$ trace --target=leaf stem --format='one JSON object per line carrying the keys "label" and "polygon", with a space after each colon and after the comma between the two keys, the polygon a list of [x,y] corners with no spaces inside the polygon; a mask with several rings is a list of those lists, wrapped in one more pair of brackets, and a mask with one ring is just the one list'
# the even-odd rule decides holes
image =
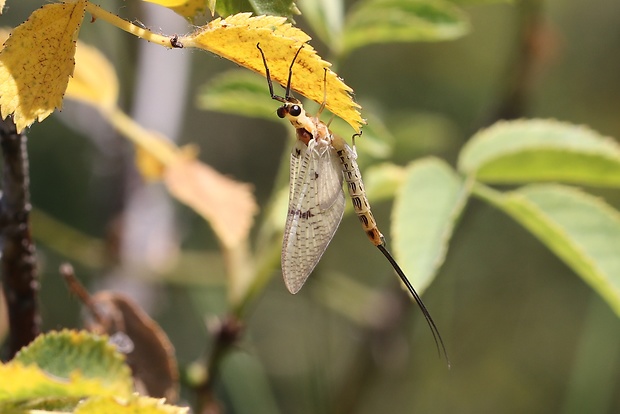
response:
{"label": "leaf stem", "polygon": [[168,48],[178,48],[183,46],[178,41],[178,36],[166,36],[154,33],[145,28],[137,26],[130,22],[125,20],[118,16],[105,10],[89,1],[86,5],[86,9],[93,17],[93,21],[97,19],[101,19],[127,32],[152,43],[159,44]]}
{"label": "leaf stem", "polygon": [[484,201],[487,202],[493,206],[500,208],[502,207],[502,193],[491,188],[479,182],[474,180],[474,183],[472,187],[472,194]]}
{"label": "leaf stem", "polygon": [[146,129],[137,123],[116,106],[115,108],[107,113],[107,118],[112,125],[125,137],[135,145],[145,149],[160,162],[167,166],[177,159],[179,152],[173,143],[169,143],[162,138],[158,140],[152,132]]}

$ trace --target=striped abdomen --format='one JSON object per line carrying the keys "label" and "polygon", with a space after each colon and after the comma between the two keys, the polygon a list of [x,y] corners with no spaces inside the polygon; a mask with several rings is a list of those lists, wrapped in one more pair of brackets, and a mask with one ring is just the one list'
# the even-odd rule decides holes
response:
{"label": "striped abdomen", "polygon": [[378,228],[365,193],[360,171],[356,161],[356,154],[347,144],[336,150],[342,164],[344,178],[347,184],[348,190],[352,200],[352,204],[357,215],[367,235],[373,244],[376,246],[385,244],[384,238]]}

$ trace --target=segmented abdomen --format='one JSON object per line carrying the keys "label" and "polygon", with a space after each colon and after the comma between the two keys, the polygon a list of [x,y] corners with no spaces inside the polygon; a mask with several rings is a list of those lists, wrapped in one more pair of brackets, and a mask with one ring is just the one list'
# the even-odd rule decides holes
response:
{"label": "segmented abdomen", "polygon": [[352,202],[355,211],[367,235],[373,244],[376,246],[385,244],[383,236],[379,230],[373,215],[364,189],[360,171],[356,161],[356,155],[350,147],[345,144],[341,149],[336,150],[342,164],[344,176]]}

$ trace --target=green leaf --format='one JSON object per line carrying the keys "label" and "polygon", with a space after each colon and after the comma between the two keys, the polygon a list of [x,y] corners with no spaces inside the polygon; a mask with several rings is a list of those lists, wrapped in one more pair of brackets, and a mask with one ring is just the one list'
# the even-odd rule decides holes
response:
{"label": "green leaf", "polygon": [[117,352],[114,346],[108,343],[107,337],[95,335],[84,331],[76,331],[65,330],[58,332],[52,332],[40,336],[16,355],[13,361],[26,365],[36,365],[47,373],[59,379],[70,379],[79,372],[80,377],[87,379],[95,379],[103,384],[109,392],[119,395],[127,395],[133,391],[133,382],[129,367],[125,364],[123,356]]}
{"label": "green leaf", "polygon": [[344,50],[347,52],[365,45],[376,43],[428,41],[441,41],[455,39],[464,35],[469,31],[469,23],[466,15],[457,7],[444,0],[367,0],[357,4],[355,8],[350,13],[345,25],[344,36]]}
{"label": "green leaf", "polygon": [[300,2],[300,8],[305,19],[310,25],[319,38],[330,48],[333,53],[338,54],[340,50],[344,20],[344,6],[342,0],[304,0]]}
{"label": "green leaf", "polygon": [[368,167],[364,173],[364,185],[366,192],[368,198],[374,202],[393,198],[398,189],[402,186],[405,178],[406,172],[405,168],[391,163],[384,163]]}
{"label": "green leaf", "polygon": [[225,17],[241,12],[252,12],[253,10],[248,0],[216,0],[215,9],[218,15]]}
{"label": "green leaf", "polygon": [[534,181],[558,181],[596,186],[620,186],[620,147],[616,142],[585,127],[551,120],[517,120],[519,121],[500,122],[476,134],[461,151],[458,167],[460,171],[475,176],[477,180],[492,183],[510,183]]}
{"label": "green leaf", "polygon": [[452,235],[455,224],[461,213],[470,193],[470,185],[457,175],[451,167],[441,160],[434,158],[427,158],[410,163],[404,182],[396,197],[392,218],[392,235],[395,254],[402,268],[421,294],[432,281],[445,258],[449,240]]}
{"label": "green leaf", "polygon": [[124,362],[124,358],[108,343],[107,338],[86,332],[64,330],[39,336],[36,340],[19,352],[11,362],[0,366],[0,378],[9,380],[0,380],[0,413],[51,412],[71,412],[85,414],[102,414],[107,413],[124,414],[185,414],[189,409],[165,405],[162,400],[133,395],[133,382],[129,368]]}
{"label": "green leaf", "polygon": [[270,120],[275,122],[282,121],[276,116],[277,103],[270,97],[267,83],[264,78],[245,70],[230,70],[216,77],[201,88],[197,98],[197,106],[201,109],[259,118]]}
{"label": "green leaf", "polygon": [[283,16],[291,18],[295,15],[301,14],[292,0],[217,0],[215,4],[215,9],[219,15],[223,17],[242,12],[252,12],[256,15],[272,15]]}
{"label": "green leaf", "polygon": [[620,316],[620,213],[602,200],[575,188],[550,184],[527,186],[512,192],[501,194],[481,185],[476,188],[476,193],[504,211],[530,231],[589,284],[600,296],[606,300],[614,311]]}
{"label": "green leaf", "polygon": [[299,15],[300,13],[295,3],[291,0],[249,0],[249,2],[253,8],[256,15],[269,15],[284,16],[290,19],[295,15]]}
{"label": "green leaf", "polygon": [[93,396],[113,396],[118,398],[129,397],[133,391],[133,382],[129,368],[124,362],[124,357],[116,351],[114,347],[107,342],[107,338],[84,332],[64,330],[60,332],[53,332],[40,336],[17,354],[13,360],[4,365],[0,365],[0,378],[10,378],[10,381],[0,381],[0,412],[10,412],[14,409],[25,410],[54,410],[71,411],[81,399]]}

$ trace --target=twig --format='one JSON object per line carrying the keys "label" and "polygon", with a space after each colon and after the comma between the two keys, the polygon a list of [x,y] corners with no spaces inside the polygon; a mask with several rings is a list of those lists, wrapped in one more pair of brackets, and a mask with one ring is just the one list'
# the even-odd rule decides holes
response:
{"label": "twig", "polygon": [[234,316],[230,315],[228,317],[214,322],[210,324],[209,330],[214,339],[213,346],[206,362],[207,374],[203,382],[195,386],[195,390],[197,398],[196,414],[220,414],[222,410],[214,394],[214,386],[219,377],[220,366],[224,358],[236,345],[243,331],[243,325],[241,321]]}
{"label": "twig", "polygon": [[93,23],[97,19],[101,19],[129,33],[153,43],[161,45],[170,48],[183,48],[183,44],[179,39],[179,35],[167,36],[156,34],[145,28],[137,26],[132,23],[125,20],[116,15],[105,10],[93,3],[87,1],[86,9],[92,16]]}
{"label": "twig", "polygon": [[103,326],[107,325],[107,322],[96,307],[90,294],[77,278],[74,271],[73,266],[69,263],[64,263],[60,265],[59,271],[66,283],[70,292],[77,297],[88,310],[96,321]]}
{"label": "twig", "polygon": [[29,219],[30,206],[28,159],[25,135],[17,133],[12,117],[0,122],[0,142],[3,160],[2,185],[3,193],[0,202],[0,236],[2,244],[2,253],[1,264],[3,288],[8,310],[9,322],[9,338],[5,355],[11,359],[18,350],[32,341],[40,333],[40,317],[37,299],[39,287],[36,271],[35,247],[31,239]]}

